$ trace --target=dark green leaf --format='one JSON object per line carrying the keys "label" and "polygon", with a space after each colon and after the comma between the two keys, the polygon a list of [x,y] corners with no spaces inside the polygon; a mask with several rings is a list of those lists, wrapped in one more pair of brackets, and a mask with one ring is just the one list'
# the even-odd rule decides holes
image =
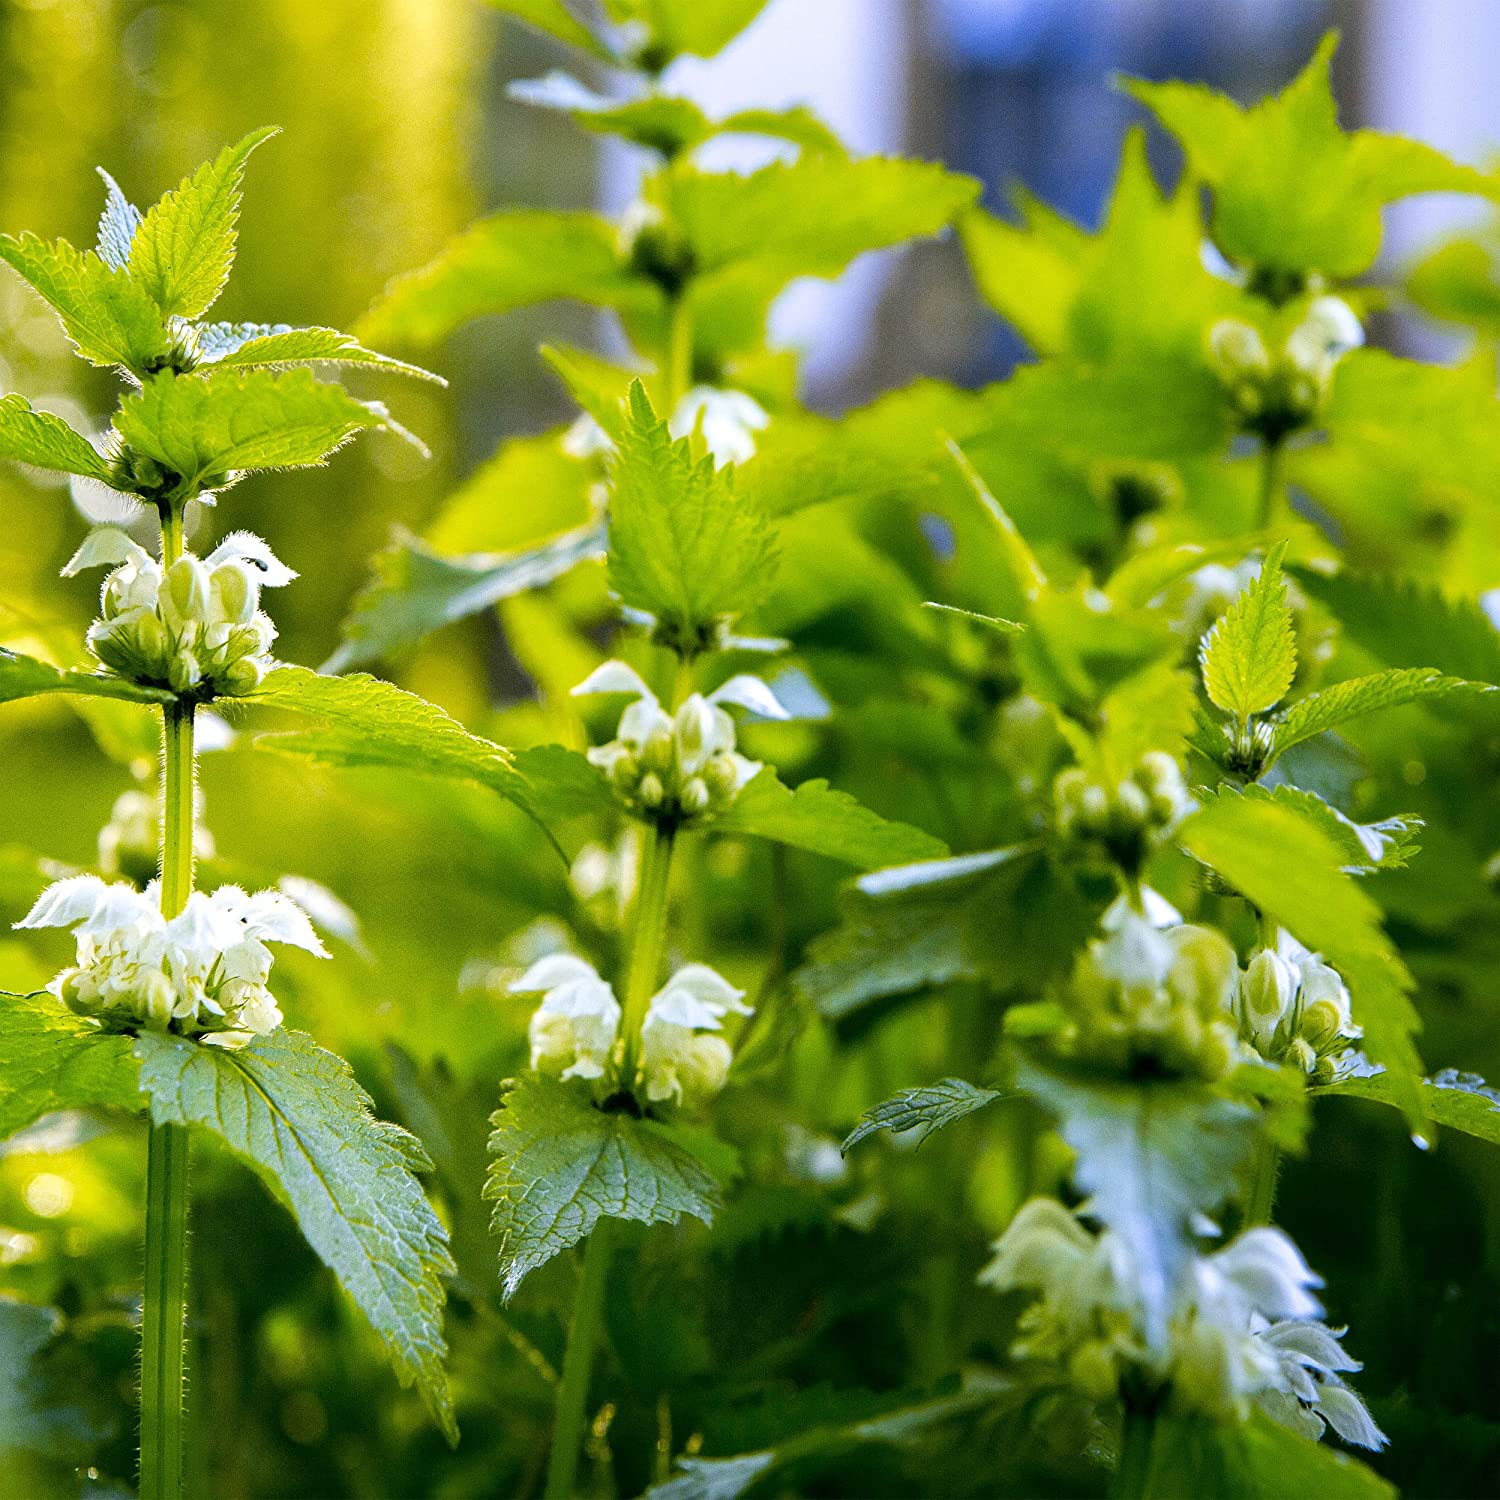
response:
{"label": "dark green leaf", "polygon": [[975,1086],[961,1079],[949,1078],[932,1085],[905,1090],[865,1112],[860,1123],[842,1143],[841,1151],[846,1154],[857,1144],[884,1128],[898,1135],[921,1127],[919,1144],[936,1131],[984,1107],[1003,1096],[1000,1091]]}
{"label": "dark green leaf", "polygon": [[[1444,1069],[1421,1082],[1420,1086],[1428,1115],[1438,1125],[1450,1127],[1500,1145],[1500,1092],[1486,1083],[1482,1076],[1453,1069]],[[1387,1073],[1376,1074],[1352,1077],[1319,1088],[1316,1092],[1371,1100],[1400,1108],[1404,1106]]]}

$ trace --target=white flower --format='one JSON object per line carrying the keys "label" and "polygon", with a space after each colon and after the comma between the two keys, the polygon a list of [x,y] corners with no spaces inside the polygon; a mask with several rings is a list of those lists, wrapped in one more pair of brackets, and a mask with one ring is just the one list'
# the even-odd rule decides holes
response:
{"label": "white flower", "polygon": [[17,927],[73,927],[77,945],[76,964],[57,975],[48,987],[75,1011],[127,1026],[144,1025],[161,1031],[173,1026],[184,1034],[216,1033],[221,1042],[272,1032],[282,1021],[280,1009],[266,986],[272,964],[269,942],[297,946],[322,957],[328,956],[302,909],[281,893],[269,890],[249,894],[234,885],[191,894],[182,912],[168,921],[160,911],[155,883],[142,892],[130,884],[106,882],[94,876],[77,876],[52,884]]}
{"label": "white flower", "polygon": [[1353,1019],[1350,994],[1339,973],[1281,928],[1274,948],[1261,948],[1251,957],[1231,1002],[1242,1036],[1267,1060],[1290,1063],[1323,1080],[1331,1078],[1338,1065],[1336,1060],[1363,1032]]}
{"label": "white flower", "polygon": [[717,467],[747,462],[756,452],[756,434],[770,425],[767,413],[753,398],[743,392],[701,385],[690,389],[678,404],[669,421],[669,434],[677,440],[700,430],[706,447]]}
{"label": "white flower", "polygon": [[531,1068],[563,1078],[602,1079],[610,1067],[622,1011],[611,987],[585,959],[569,954],[552,954],[537,961],[509,987],[512,994],[542,993],[544,999],[530,1021]]}
{"label": "white flower", "polygon": [[1350,1444],[1376,1450],[1383,1448],[1387,1440],[1356,1393],[1339,1376],[1360,1370],[1361,1364],[1350,1357],[1339,1342],[1340,1336],[1320,1323],[1279,1322],[1261,1331],[1256,1337],[1278,1364],[1276,1385],[1253,1398],[1270,1416],[1316,1441],[1328,1426]]}
{"label": "white flower", "polygon": [[101,618],[89,629],[88,645],[102,663],[132,680],[168,686],[183,694],[205,686],[213,694],[241,695],[257,686],[272,663],[268,654],[276,633],[271,620],[259,609],[261,588],[283,586],[297,576],[277,560],[265,542],[245,531],[231,534],[203,560],[186,553],[166,569],[120,530],[103,526],[90,533],[63,571],[66,577],[90,567],[114,565],[101,590]]}
{"label": "white flower", "polygon": [[1356,315],[1346,302],[1334,295],[1318,296],[1311,302],[1303,319],[1288,338],[1285,346],[1287,357],[1301,370],[1319,376],[1326,376],[1340,357],[1365,343],[1364,331]]}
{"label": "white flower", "polygon": [[712,968],[695,962],[677,970],[651,1001],[641,1035],[641,1073],[650,1102],[694,1103],[711,1096],[723,1086],[732,1058],[731,1048],[719,1033],[725,1014],[750,1015],[750,1008],[743,1003],[744,992],[732,986]]}
{"label": "white flower", "polygon": [[621,660],[606,661],[572,691],[575,696],[608,693],[630,693],[635,700],[623,711],[614,740],[588,750],[588,759],[608,776],[618,795],[635,812],[680,822],[712,816],[723,811],[761,766],[737,753],[735,725],[723,706],[730,703],[767,718],[785,719],[790,716],[763,681],[747,674],[737,675],[706,696],[693,692],[673,714],[667,711],[637,672]]}

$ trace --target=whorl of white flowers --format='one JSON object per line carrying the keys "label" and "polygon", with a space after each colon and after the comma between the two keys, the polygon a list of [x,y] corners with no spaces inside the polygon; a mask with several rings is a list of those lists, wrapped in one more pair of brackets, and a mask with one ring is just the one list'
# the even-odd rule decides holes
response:
{"label": "whorl of white flowers", "polygon": [[724,812],[762,765],[736,753],[736,730],[724,704],[741,706],[765,718],[785,719],[790,716],[761,679],[741,673],[708,695],[691,693],[674,713],[669,713],[636,671],[622,661],[608,661],[572,690],[574,695],[628,693],[636,699],[623,711],[614,740],[587,751],[589,761],[603,771],[623,803],[639,815],[680,826],[706,820]]}
{"label": "whorl of white flowers", "polygon": [[1254,1407],[1314,1439],[1329,1425],[1347,1442],[1376,1450],[1386,1442],[1361,1401],[1340,1376],[1359,1369],[1324,1323],[1313,1290],[1321,1284],[1290,1239],[1275,1227],[1251,1227],[1215,1253],[1192,1255],[1176,1287],[1164,1343],[1155,1349],[1145,1337],[1140,1284],[1128,1246],[1113,1231],[1094,1232],[1058,1200],[1039,1196],[1027,1202],[994,1246],[995,1255],[978,1279],[999,1291],[1029,1291],[1037,1296],[1020,1318],[1014,1356],[1055,1366],[1059,1379],[1097,1400],[1113,1398],[1127,1374],[1169,1391],[1174,1405],[1222,1420],[1244,1420]]}
{"label": "whorl of white flowers", "polygon": [[611,986],[584,958],[558,953],[539,960],[509,987],[512,993],[544,996],[529,1026],[532,1069],[565,1079],[580,1078],[597,1084],[602,1095],[623,1087],[641,1087],[648,1102],[696,1105],[722,1089],[733,1055],[721,1032],[726,1014],[750,1014],[742,994],[709,966],[693,963],[678,969],[651,1000],[643,1025],[636,1077],[628,1082],[620,1077],[622,1048],[619,1030],[623,1012]]}
{"label": "whorl of white flowers", "polygon": [[1113,863],[1130,872],[1138,870],[1153,846],[1163,840],[1194,806],[1175,758],[1162,751],[1147,752],[1125,778],[1112,784],[1097,779],[1077,765],[1059,773],[1054,782],[1055,823],[1059,836],[1077,845],[1084,856]]}
{"label": "whorl of white flowers", "polygon": [[267,943],[294,945],[322,957],[328,956],[303,910],[285,895],[269,889],[252,894],[233,886],[191,894],[182,912],[169,920],[162,915],[154,883],[143,892],[128,884],[83,874],[57,882],[45,889],[19,928],[72,927],[76,938],[76,964],[60,972],[47,987],[72,1010],[119,1029],[172,1030],[231,1047],[276,1030],[283,1016],[267,985],[273,959]]}
{"label": "whorl of white flowers", "polygon": [[1288,335],[1279,353],[1271,354],[1260,331],[1249,323],[1227,317],[1214,324],[1208,334],[1209,358],[1243,427],[1276,439],[1312,420],[1326,394],[1336,364],[1341,357],[1364,342],[1364,331],[1352,309],[1342,299],[1326,295],[1313,298],[1301,322]]}
{"label": "whorl of white flowers", "polygon": [[93,530],[63,571],[65,577],[96,566],[112,566],[101,591],[101,616],[88,631],[87,644],[102,664],[135,682],[169,688],[181,694],[242,695],[257,687],[271,666],[269,651],[277,631],[260,606],[261,588],[283,586],[298,576],[275,557],[266,543],[246,531],[232,534],[204,559],[186,553],[166,568],[118,528],[104,527]]}
{"label": "whorl of white flowers", "polygon": [[1320,1082],[1331,1082],[1338,1070],[1338,1060],[1363,1033],[1353,1019],[1349,991],[1338,973],[1283,929],[1278,932],[1275,948],[1261,948],[1250,958],[1234,995],[1234,1012],[1242,1037],[1265,1059],[1297,1066]]}

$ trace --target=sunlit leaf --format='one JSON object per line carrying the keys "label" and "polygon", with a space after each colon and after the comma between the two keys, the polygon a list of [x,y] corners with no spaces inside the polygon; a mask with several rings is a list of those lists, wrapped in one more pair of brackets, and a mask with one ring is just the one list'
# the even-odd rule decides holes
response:
{"label": "sunlit leaf", "polygon": [[123,678],[103,672],[86,672],[76,669],[61,669],[44,662],[0,648],[0,703],[47,693],[61,693],[120,699],[140,703],[162,704],[174,701],[174,695],[164,689],[138,685]]}
{"label": "sunlit leaf", "polygon": [[1241,720],[1274,707],[1289,689],[1296,673],[1297,657],[1293,622],[1281,565],[1286,545],[1280,544],[1267,555],[1261,570],[1204,638],[1199,652],[1205,691],[1215,706]]}
{"label": "sunlit leaf", "polygon": [[35,410],[23,396],[13,394],[0,398],[0,456],[45,469],[73,474],[109,483],[109,470],[96,449],[61,418],[47,412]]}

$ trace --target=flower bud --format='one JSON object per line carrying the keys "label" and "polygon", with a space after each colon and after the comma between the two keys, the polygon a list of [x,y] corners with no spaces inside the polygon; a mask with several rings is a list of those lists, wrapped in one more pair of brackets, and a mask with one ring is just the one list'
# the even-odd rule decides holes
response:
{"label": "flower bud", "polygon": [[661,778],[654,772],[648,772],[641,777],[635,793],[642,805],[649,810],[659,809],[665,798],[665,789]]}
{"label": "flower bud", "polygon": [[142,1018],[151,1029],[165,1031],[170,1024],[176,997],[171,982],[158,970],[147,977],[141,998]]}
{"label": "flower bud", "polygon": [[1289,964],[1271,949],[1261,949],[1249,962],[1242,980],[1240,992],[1242,1028],[1248,1033],[1248,1039],[1263,1053],[1268,1049],[1282,1019],[1291,1009],[1298,986],[1298,978]]}
{"label": "flower bud", "polygon": [[641,760],[644,767],[663,775],[671,769],[674,759],[674,738],[671,730],[664,728],[653,732],[646,741],[641,751]]}
{"label": "flower bud", "polygon": [[1233,381],[1247,375],[1264,376],[1270,372],[1270,359],[1261,335],[1253,326],[1235,319],[1222,319],[1213,326],[1209,334],[1209,350],[1211,359],[1222,377]]}
{"label": "flower bud", "polygon": [[1307,1006],[1304,1012],[1299,1030],[1302,1038],[1316,1051],[1320,1053],[1332,1047],[1342,1035],[1344,1019],[1338,1006],[1331,999],[1319,999]]}
{"label": "flower bud", "polygon": [[611,782],[622,793],[628,794],[634,791],[643,774],[640,758],[624,749],[609,764],[608,776]]}
{"label": "flower bud", "polygon": [[1145,791],[1133,779],[1121,783],[1117,789],[1116,800],[1125,818],[1132,823],[1142,825],[1148,821],[1151,809],[1150,801]]}
{"label": "flower bud", "polygon": [[701,695],[694,693],[684,702],[675,715],[674,730],[678,763],[684,776],[692,776],[701,769],[707,758],[715,727],[714,708]]}
{"label": "flower bud", "polygon": [[734,762],[728,754],[720,753],[710,758],[700,774],[712,801],[721,803],[731,799],[738,788],[738,776]]}
{"label": "flower bud", "polygon": [[710,805],[711,799],[707,784],[702,777],[694,776],[685,783],[679,794],[679,801],[684,811],[691,815],[697,815],[706,811]]}
{"label": "flower bud", "polygon": [[168,680],[173,690],[179,693],[186,693],[198,686],[202,679],[202,671],[193,651],[184,646],[174,654],[168,667]]}
{"label": "flower bud", "polygon": [[222,691],[229,695],[243,695],[253,691],[265,679],[265,664],[262,659],[247,655],[230,662],[216,680]]}

